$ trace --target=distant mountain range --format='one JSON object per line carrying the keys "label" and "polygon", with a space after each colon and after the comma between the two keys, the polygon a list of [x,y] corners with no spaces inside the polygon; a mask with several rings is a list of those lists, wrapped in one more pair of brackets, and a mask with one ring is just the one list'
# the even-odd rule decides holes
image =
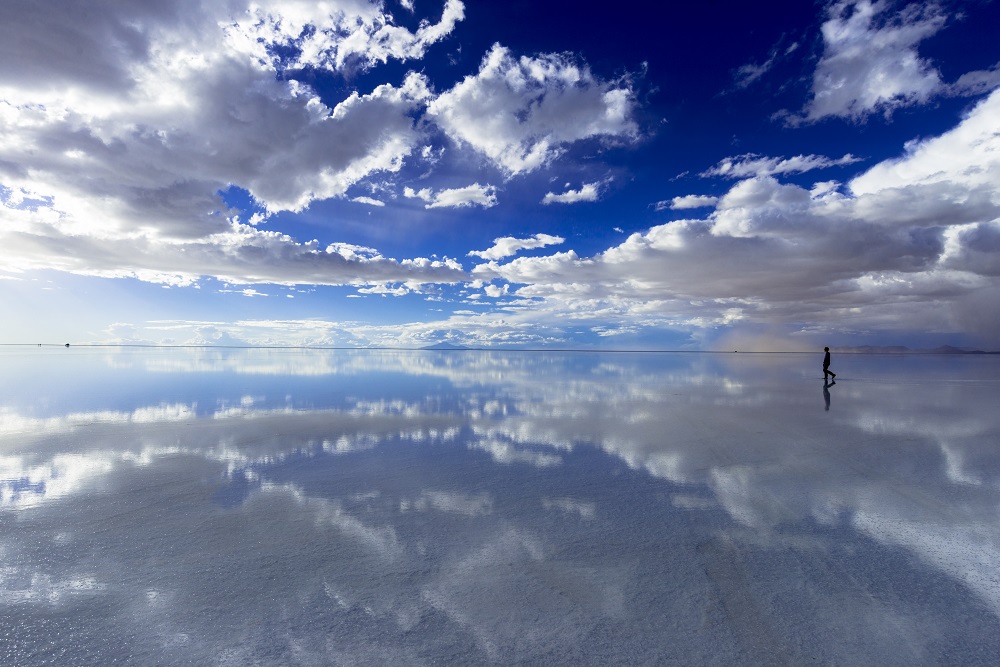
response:
{"label": "distant mountain range", "polygon": [[905,346],[867,346],[843,347],[838,347],[835,351],[849,353],[867,353],[878,354],[895,353],[926,354],[1000,354],[1000,351],[994,351],[990,352],[979,350],[968,350],[946,345],[934,348],[912,349]]}

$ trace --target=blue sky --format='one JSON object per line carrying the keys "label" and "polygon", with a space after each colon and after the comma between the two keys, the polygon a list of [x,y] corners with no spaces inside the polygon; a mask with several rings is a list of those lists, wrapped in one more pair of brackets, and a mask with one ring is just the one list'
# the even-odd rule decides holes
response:
{"label": "blue sky", "polygon": [[1000,48],[994,38],[1000,12],[997,2],[742,2],[589,4],[575,2],[341,1],[68,3],[56,10],[29,0],[13,0],[0,30],[0,292],[4,312],[0,342],[422,346],[440,342],[480,347],[812,350],[821,345],[953,345],[1000,349]]}

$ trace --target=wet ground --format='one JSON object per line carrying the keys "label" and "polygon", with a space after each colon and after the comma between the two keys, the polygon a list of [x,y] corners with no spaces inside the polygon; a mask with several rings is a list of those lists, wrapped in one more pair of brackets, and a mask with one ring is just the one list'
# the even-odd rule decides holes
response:
{"label": "wet ground", "polygon": [[996,664],[1000,642],[1000,355],[834,355],[835,385],[823,382],[820,354],[534,353],[5,347],[0,350],[0,661],[4,664],[577,664]]}

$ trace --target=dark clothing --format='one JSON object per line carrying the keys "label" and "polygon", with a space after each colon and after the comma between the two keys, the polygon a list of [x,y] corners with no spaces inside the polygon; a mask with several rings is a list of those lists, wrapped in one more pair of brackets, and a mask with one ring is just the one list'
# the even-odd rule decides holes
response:
{"label": "dark clothing", "polygon": [[825,354],[823,361],[823,367],[825,371],[829,366],[831,361],[831,360],[829,351],[828,350]]}

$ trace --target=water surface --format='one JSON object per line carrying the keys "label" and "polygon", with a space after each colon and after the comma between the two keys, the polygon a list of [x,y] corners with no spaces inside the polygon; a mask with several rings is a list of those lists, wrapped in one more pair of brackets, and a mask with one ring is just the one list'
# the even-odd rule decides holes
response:
{"label": "water surface", "polygon": [[0,351],[0,658],[3,664],[536,664],[993,664],[1000,653],[1000,356],[834,355],[835,385],[822,381],[821,354],[539,353],[6,347]]}

